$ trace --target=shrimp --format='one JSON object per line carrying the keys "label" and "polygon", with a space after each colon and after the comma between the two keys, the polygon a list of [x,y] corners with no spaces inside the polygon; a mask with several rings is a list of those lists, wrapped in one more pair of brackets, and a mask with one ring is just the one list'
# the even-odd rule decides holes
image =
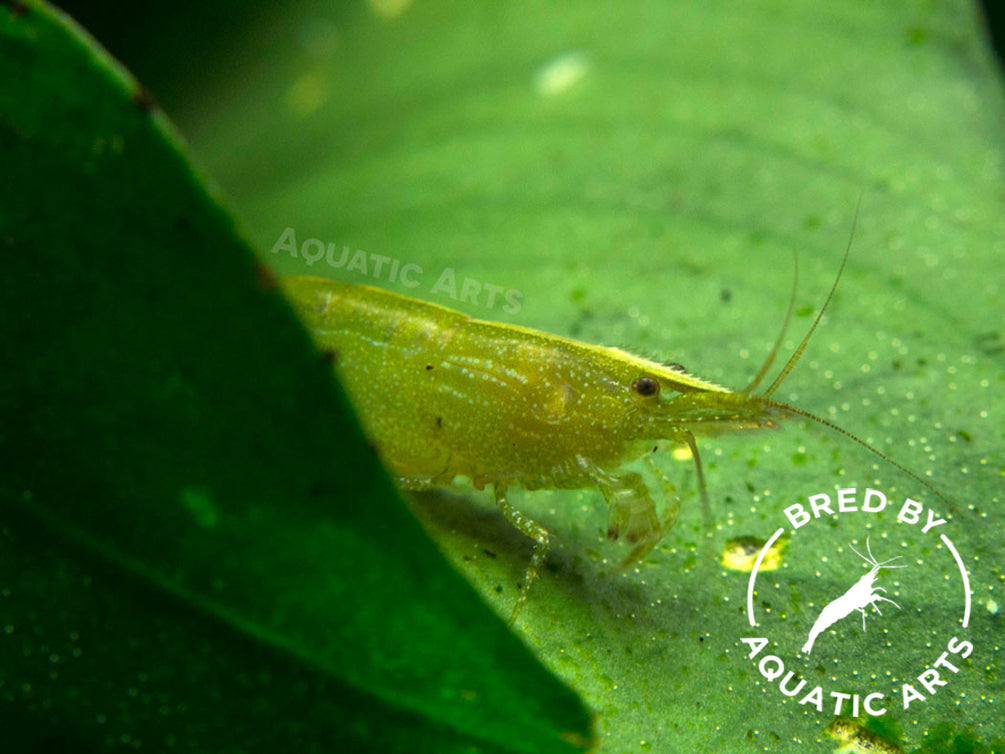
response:
{"label": "shrimp", "polygon": [[811,652],[813,645],[817,637],[835,623],[851,614],[855,610],[861,611],[863,631],[865,631],[866,615],[865,608],[871,605],[881,616],[877,602],[882,601],[888,602],[900,609],[899,605],[891,599],[878,594],[879,591],[887,592],[885,588],[874,585],[881,568],[905,568],[907,565],[887,565],[903,556],[898,556],[879,563],[871,552],[869,540],[867,536],[867,557],[863,555],[850,544],[851,549],[873,567],[842,595],[824,606],[809,632],[807,640],[802,649],[808,656]]}
{"label": "shrimp", "polygon": [[[771,366],[791,316],[798,277],[798,263],[785,324],[758,373],[747,387],[737,392],[694,376],[678,364],[661,364],[612,347],[598,346],[520,326],[483,321],[444,307],[367,286],[305,276],[285,277],[283,287],[319,346],[330,358],[365,430],[400,487],[413,491],[448,485],[457,477],[468,477],[478,491],[490,484],[495,502],[503,516],[535,544],[509,621],[514,622],[549,550],[550,532],[510,504],[506,492],[516,484],[528,490],[599,488],[609,507],[607,537],[627,540],[633,547],[623,562],[626,566],[645,558],[677,520],[680,502],[674,485],[656,469],[650,457],[661,442],[691,449],[705,521],[710,520],[708,496],[696,437],[776,428],[784,418],[804,417],[844,434],[930,489],[930,485],[865,442],[828,421],[771,398],[798,361],[834,294],[852,248],[850,238],[836,280],[810,329],[772,384],[760,396],[753,393]],[[668,502],[659,516],[651,491],[638,472],[620,472],[621,465],[644,457],[661,479]]]}

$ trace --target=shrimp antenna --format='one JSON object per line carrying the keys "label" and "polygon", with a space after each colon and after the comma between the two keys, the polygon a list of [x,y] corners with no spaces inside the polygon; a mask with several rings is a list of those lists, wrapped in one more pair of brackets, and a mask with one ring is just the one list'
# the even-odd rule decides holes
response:
{"label": "shrimp antenna", "polygon": [[876,562],[874,556],[872,556],[871,552],[868,548],[868,537],[867,539],[867,552],[869,553],[869,557],[867,557],[861,553],[849,542],[849,546],[853,551],[857,555],[871,565],[876,565]]}
{"label": "shrimp antenna", "polygon": [[904,557],[902,556],[895,556],[895,557],[879,563],[877,563],[877,567],[884,568],[904,568],[909,567],[906,565],[896,565],[892,566],[887,564],[895,560]]}
{"label": "shrimp antenna", "polygon": [[[838,273],[822,306],[809,330],[775,379],[763,394],[766,404],[816,422],[829,428],[847,437],[922,485],[948,505],[954,504],[931,484],[912,471],[850,432],[829,421],[793,406],[772,400],[771,396],[777,390],[801,357],[811,337],[818,326],[834,295],[843,274],[849,257],[857,227],[862,199],[860,194],[856,207],[846,249]],[[779,340],[772,349],[761,370],[744,392],[749,393],[760,381],[773,359],[790,317],[795,295],[795,280],[793,294]]]}
{"label": "shrimp antenna", "polygon": [[932,485],[917,474],[850,432],[827,420],[793,406],[772,400],[766,400],[766,405],[809,419],[845,436],[866,449],[873,454],[902,472],[915,481],[922,485],[948,505],[953,505],[952,501],[947,498]]}
{"label": "shrimp antenna", "polygon": [[775,392],[797,363],[820,322],[832,299],[839,283],[849,257],[857,226],[861,204],[861,195],[856,208],[846,250],[837,275],[825,301],[811,327],[778,375],[764,393],[764,397],[769,397]]}
{"label": "shrimp antenna", "polygon": [[794,250],[794,268],[792,289],[788,306],[780,332],[758,372],[742,392],[744,394],[750,394],[761,383],[774,361],[785,336],[793,311],[798,285],[798,250]]}
{"label": "shrimp antenna", "polygon": [[906,565],[893,566],[885,565],[904,556],[896,556],[881,563],[877,561],[875,557],[872,553],[868,535],[867,537],[867,550],[869,557],[867,558],[863,555],[849,542],[849,546],[857,555],[868,563],[877,568],[883,567],[890,568],[906,568]]}

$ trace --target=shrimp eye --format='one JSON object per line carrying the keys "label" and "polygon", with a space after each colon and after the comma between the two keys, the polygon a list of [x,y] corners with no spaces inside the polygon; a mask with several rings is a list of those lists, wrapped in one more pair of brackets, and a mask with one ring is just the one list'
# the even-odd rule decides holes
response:
{"label": "shrimp eye", "polygon": [[632,389],[642,396],[653,396],[659,393],[660,389],[660,383],[654,378],[648,376],[644,376],[636,379],[632,384]]}

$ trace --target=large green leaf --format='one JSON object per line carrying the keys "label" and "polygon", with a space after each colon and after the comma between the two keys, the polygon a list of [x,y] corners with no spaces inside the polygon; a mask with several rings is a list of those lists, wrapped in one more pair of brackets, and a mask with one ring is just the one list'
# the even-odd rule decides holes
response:
{"label": "large green leaf", "polygon": [[[800,253],[802,282],[786,353],[794,347],[834,278],[859,197],[863,207],[852,256],[828,317],[777,397],[837,422],[924,475],[951,500],[947,503],[855,444],[818,426],[788,422],[781,431],[703,441],[715,530],[705,539],[689,461],[663,463],[688,503],[676,528],[638,570],[620,570],[623,547],[602,541],[607,519],[599,492],[544,490],[513,497],[521,509],[554,530],[553,554],[515,631],[601,715],[602,751],[741,751],[833,748],[831,717],[783,699],[745,656],[747,574],[719,567],[718,556],[737,536],[766,538],[785,521],[780,511],[810,493],[876,485],[898,501],[910,494],[951,518],[948,529],[969,570],[974,599],[968,635],[976,647],[947,687],[905,713],[898,705],[868,726],[905,749],[979,751],[1002,747],[999,596],[1002,580],[1001,280],[1005,271],[1002,166],[1003,101],[973,5],[966,2],[707,3],[387,2],[364,4],[307,3],[244,34],[206,37],[202,77],[175,77],[176,59],[137,51],[137,62],[244,218],[265,262],[285,272],[322,274],[383,286],[485,317],[628,348],[681,362],[703,377],[741,388],[756,371],[780,323],[787,300],[793,251]],[[793,534],[781,568],[760,582],[757,615],[780,649],[800,645],[818,607],[860,573],[846,543],[874,531],[877,556],[912,555],[911,568],[879,576],[899,604],[859,632],[856,613],[821,640],[820,653],[840,642],[841,660],[799,661],[798,672],[826,683],[839,676],[884,693],[913,678],[960,631],[960,579],[944,546],[899,523],[893,508],[865,525],[843,515]],[[461,490],[423,495],[416,506],[439,543],[503,615],[529,555],[529,545],[496,515],[485,494]],[[289,227],[298,235],[422,267],[421,286],[407,289],[384,273],[334,268],[271,249]],[[447,268],[463,278],[521,292],[520,311],[455,299],[433,286]],[[159,51],[170,48],[170,26],[156,29]],[[187,28],[175,39],[192,50]]]}
{"label": "large green leaf", "polygon": [[3,751],[112,751],[125,746],[188,751],[530,751],[583,749],[590,742],[590,717],[573,693],[547,673],[439,554],[395,493],[332,379],[330,364],[317,354],[265,270],[189,165],[167,120],[135,82],[74,25],[41,4],[0,4],[0,241],[5,263],[0,295],[0,352],[5,360],[0,380],[0,714]]}
{"label": "large green leaf", "polygon": [[[954,502],[952,506],[851,442],[816,425],[703,442],[716,529],[705,541],[689,462],[663,464],[689,502],[677,527],[639,570],[619,571],[623,548],[602,542],[606,516],[600,493],[541,491],[517,497],[520,507],[556,532],[550,571],[537,586],[516,630],[602,716],[603,750],[785,750],[792,741],[835,747],[825,728],[833,716],[781,701],[744,655],[746,574],[718,567],[717,555],[738,535],[765,538],[784,521],[780,511],[801,496],[839,486],[877,486],[899,501],[909,494],[952,516],[951,534],[969,569],[975,602],[969,630],[977,648],[947,690],[906,712],[898,707],[872,726],[907,749],[1001,739],[1001,682],[997,662],[1002,550],[1000,389],[1002,382],[1002,97],[973,6],[968,3],[780,3],[765,0],[741,3],[494,3],[403,3],[394,18],[366,6],[313,5],[231,45],[232,61],[199,91],[169,104],[248,224],[266,260],[285,272],[321,274],[381,285],[473,314],[672,358],[704,377],[741,388],[753,375],[782,319],[795,250],[800,253],[802,278],[789,352],[834,278],[859,197],[863,207],[851,259],[829,315],[778,397],[837,422],[922,474]],[[961,583],[943,546],[932,549],[950,593],[915,568],[881,576],[912,608],[886,615],[863,635],[848,617],[844,646],[867,658],[870,638],[891,629],[912,638],[882,656],[895,678],[846,657],[868,687],[888,691],[960,628]],[[418,508],[463,570],[505,614],[530,549],[494,513],[486,495],[462,491],[422,497]],[[840,586],[804,543],[855,570],[850,524],[836,519],[807,539],[794,537],[771,609],[798,619],[772,628],[780,644],[796,642],[812,620],[811,607]],[[408,290],[383,273],[335,268],[271,249],[288,227],[298,236],[422,266],[421,287]],[[453,299],[433,285],[448,267],[458,276],[522,292],[519,312]],[[874,542],[886,558],[927,544],[890,512],[870,525],[900,533],[896,551]],[[267,51],[249,75],[244,62],[252,49]]]}

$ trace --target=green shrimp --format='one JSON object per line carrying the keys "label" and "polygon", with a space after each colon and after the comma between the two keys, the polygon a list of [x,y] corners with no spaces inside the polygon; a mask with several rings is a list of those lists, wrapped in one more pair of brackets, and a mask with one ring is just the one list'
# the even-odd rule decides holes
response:
{"label": "green shrimp", "polygon": [[[771,365],[785,332],[785,326],[753,382],[737,392],[691,375],[681,365],[657,363],[611,347],[598,346],[520,326],[483,321],[447,308],[371,287],[312,277],[286,277],[282,285],[321,349],[327,351],[369,437],[401,487],[413,491],[448,485],[458,476],[468,477],[479,491],[490,485],[500,513],[535,544],[510,620],[513,624],[545,560],[550,532],[509,503],[506,492],[516,485],[528,490],[600,488],[609,507],[608,538],[627,540],[633,547],[623,562],[626,566],[644,558],[675,523],[681,502],[672,484],[661,473],[668,500],[661,516],[642,474],[620,468],[642,457],[659,473],[651,459],[653,450],[665,444],[691,449],[706,519],[709,501],[696,438],[773,428],[793,415],[808,418],[841,432],[930,488],[928,484],[858,438],[823,419],[771,398],[799,359],[833,295],[848,258],[847,250],[836,280],[812,327],[773,383],[760,396],[753,393]],[[796,283],[785,323],[791,315]]]}

